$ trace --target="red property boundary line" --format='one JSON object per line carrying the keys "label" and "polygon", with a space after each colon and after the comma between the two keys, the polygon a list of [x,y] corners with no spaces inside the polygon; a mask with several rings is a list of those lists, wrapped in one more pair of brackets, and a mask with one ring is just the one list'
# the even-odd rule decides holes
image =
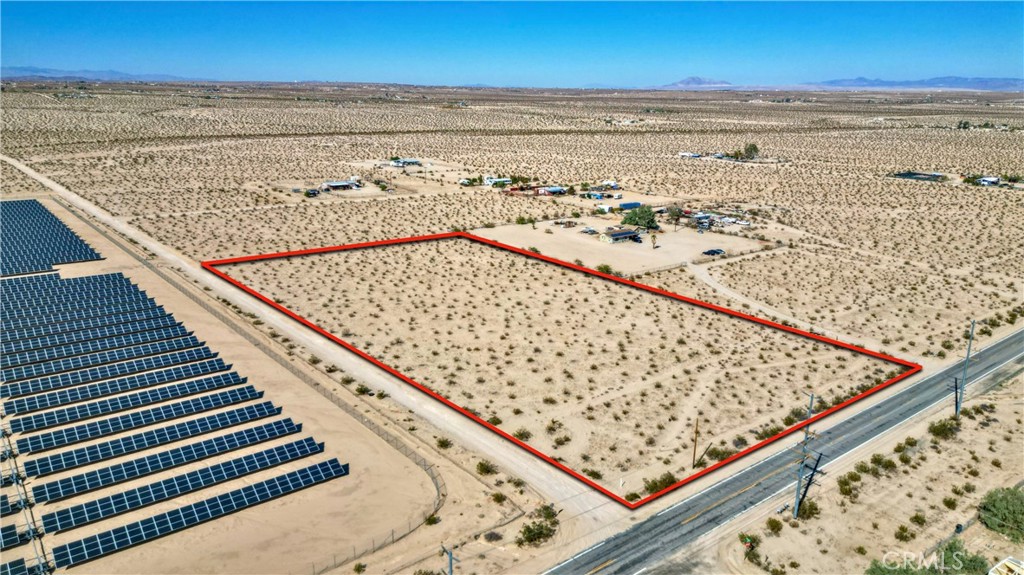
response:
{"label": "red property boundary line", "polygon": [[[635,509],[742,458],[838,411],[921,371],[922,366],[908,361],[716,305],[691,298],[501,243],[465,232],[451,232],[439,234],[409,237],[379,241],[204,261],[200,264],[206,270],[324,337],[461,414],[561,471],[630,509]],[[847,400],[790,427],[715,464],[703,469],[664,489],[634,502],[628,501],[574,470],[442,396],[401,372],[228,275],[216,268],[225,265],[387,246],[455,238],[461,238],[539,260],[627,286],[817,341],[836,347],[863,354],[908,368],[902,373]]]}

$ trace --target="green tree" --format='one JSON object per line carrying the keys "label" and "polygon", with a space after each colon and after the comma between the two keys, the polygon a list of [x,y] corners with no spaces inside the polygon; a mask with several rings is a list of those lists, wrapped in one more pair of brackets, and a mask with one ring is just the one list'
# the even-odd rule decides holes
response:
{"label": "green tree", "polygon": [[655,215],[652,209],[648,206],[642,206],[628,212],[621,222],[624,225],[632,225],[648,229],[654,229],[658,228]]}
{"label": "green tree", "polygon": [[743,151],[743,158],[749,160],[756,159],[759,153],[759,149],[757,145],[753,143],[748,143],[745,147]]}
{"label": "green tree", "polygon": [[678,228],[679,222],[684,216],[685,214],[684,210],[678,206],[670,206],[667,210],[667,214],[669,218],[673,223],[674,227]]}
{"label": "green tree", "polygon": [[979,506],[980,521],[987,527],[992,530],[1007,536],[1015,543],[1024,543],[1024,491],[1012,488],[1000,488],[987,492]]}

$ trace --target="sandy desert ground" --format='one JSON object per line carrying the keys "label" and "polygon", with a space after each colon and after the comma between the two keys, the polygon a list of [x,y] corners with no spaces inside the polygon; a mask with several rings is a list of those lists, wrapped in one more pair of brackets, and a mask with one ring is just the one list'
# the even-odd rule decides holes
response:
{"label": "sandy desert ground", "polygon": [[644,481],[669,472],[681,479],[692,472],[693,425],[700,418],[699,452],[713,443],[713,461],[779,432],[787,412],[803,403],[802,390],[814,390],[831,405],[904,370],[900,366],[795,336],[461,238],[234,265],[223,268],[226,273],[400,370],[458,404],[621,494],[644,493]]}
{"label": "sandy desert ground", "polygon": [[[1018,327],[1024,298],[1024,213],[1022,187],[981,187],[960,183],[958,174],[1017,175],[1024,173],[1024,128],[1020,95],[968,93],[691,93],[477,89],[342,85],[105,85],[4,85],[2,153],[19,160],[194,261],[467,229],[587,266],[610,265],[650,285],[803,327],[933,366],[962,356],[969,319],[978,319],[978,345]],[[749,405],[773,404],[742,430],[744,435],[795,408],[807,365],[813,390],[828,397],[865,380],[867,366],[847,357],[847,383],[825,383],[825,375],[840,364],[835,353],[770,335],[599,284],[587,287],[631,305],[628,311],[581,300],[576,279],[568,291],[561,274],[497,254],[463,248],[438,251],[409,246],[406,253],[348,263],[335,255],[326,269],[301,260],[260,264],[243,270],[272,293],[401,365],[514,432],[520,428],[576,468],[594,468],[609,487],[637,490],[645,476],[684,466],[689,422],[704,408],[710,434],[730,448],[737,432],[723,432],[734,411],[697,407],[683,400],[711,394],[718,380]],[[754,226],[695,237],[694,230],[669,231],[661,248],[583,243],[573,230],[543,231],[590,202],[507,196],[486,188],[457,186],[458,178],[511,174],[568,187],[614,179],[629,193],[694,209],[742,212]],[[396,191],[336,192],[309,199],[290,190],[352,175],[385,183]],[[726,152],[756,142],[768,163],[681,158],[679,152]],[[4,194],[41,192],[43,188],[3,164]],[[951,179],[937,183],[897,180],[887,174],[904,170],[947,173]],[[776,397],[742,382],[781,375],[790,387]],[[681,363],[706,366],[702,372],[657,369],[675,363],[676,339],[688,342]],[[404,170],[378,166],[391,156],[423,158],[424,168]],[[415,344],[412,328],[439,331],[440,347]],[[626,415],[602,402],[637,393]],[[705,247],[724,247],[731,253],[721,260],[695,257]],[[606,429],[624,429],[617,451],[598,453],[611,440]],[[575,396],[604,393],[589,413]],[[596,348],[560,347],[568,333]],[[623,384],[622,372],[640,375],[637,390]],[[471,470],[479,453],[452,457]],[[961,119],[995,128],[956,129]],[[476,268],[476,292],[461,281]],[[484,314],[482,300],[489,300],[502,314]],[[545,430],[554,418],[564,426],[551,435]],[[515,224],[516,218],[535,219],[537,228]],[[445,292],[438,301],[416,291]],[[639,451],[658,457],[641,465]],[[410,552],[434,546],[418,540]],[[515,374],[517,392],[503,383]],[[519,288],[512,302],[501,296]]]}

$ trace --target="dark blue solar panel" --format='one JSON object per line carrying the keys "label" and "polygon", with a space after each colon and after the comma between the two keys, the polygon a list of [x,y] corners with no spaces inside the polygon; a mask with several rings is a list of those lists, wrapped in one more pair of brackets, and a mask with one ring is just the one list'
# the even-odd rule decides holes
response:
{"label": "dark blue solar panel", "polygon": [[198,524],[302,489],[338,477],[348,475],[348,466],[340,464],[336,459],[327,461],[229,492],[209,499],[73,542],[53,548],[54,565],[57,569],[82,563]]}
{"label": "dark blue solar panel", "polygon": [[132,322],[163,317],[172,317],[160,306],[138,311],[131,311],[123,313],[48,324],[4,331],[0,337],[5,342],[73,332],[100,327],[117,325]]}
{"label": "dark blue solar panel", "polygon": [[[111,282],[101,285],[85,285],[70,289],[63,285],[50,291],[39,291],[8,296],[2,310],[14,309],[23,310],[32,310],[46,306],[53,306],[66,307],[69,302],[77,300],[82,307],[95,307],[91,298],[104,298],[112,296],[123,296],[144,293],[122,276],[118,282]],[[35,313],[29,313],[25,315],[38,315]]]}
{"label": "dark blue solar panel", "polygon": [[[274,407],[269,401],[256,405],[252,405],[113,440],[27,461],[22,464],[25,475],[32,477],[42,476],[138,451],[279,413],[280,409]],[[152,420],[143,425],[262,397],[262,392],[257,392],[250,385],[210,396],[206,396],[152,410]],[[127,423],[134,424],[134,414],[128,414],[122,418],[133,418]]]}
{"label": "dark blue solar panel", "polygon": [[323,444],[319,444],[311,438],[301,440],[186,473],[144,486],[59,510],[42,516],[45,533],[55,533],[72,529],[119,514],[173,498],[313,454],[323,452]]}
{"label": "dark blue solar panel", "polygon": [[15,367],[0,371],[0,381],[11,382],[93,367],[99,365],[176,351],[202,345],[194,336],[180,338],[150,343],[124,348],[99,352],[91,354],[41,363]]}
{"label": "dark blue solar panel", "polygon": [[183,337],[192,334],[183,326],[178,325],[153,330],[73,343],[3,355],[0,359],[0,365],[6,368],[49,361],[148,343],[179,337]]}
{"label": "dark blue solar panel", "polygon": [[[125,410],[245,383],[246,379],[233,372],[200,379],[148,390],[141,392],[112,398],[16,419],[11,422],[12,432],[16,427],[23,431],[62,424]],[[17,446],[19,453],[38,452],[81,441],[112,432],[108,428],[108,423],[122,418],[115,418],[71,428],[67,427],[47,433],[17,439]],[[149,412],[140,412],[126,417],[136,416]]]}
{"label": "dark blue solar panel", "polygon": [[153,300],[147,299],[133,302],[85,309],[77,309],[56,313],[19,318],[0,322],[0,327],[4,330],[22,329],[30,327],[112,315],[133,311],[138,311],[157,307]]}
{"label": "dark blue solar panel", "polygon": [[5,337],[2,346],[2,353],[8,354],[93,340],[106,338],[176,326],[178,322],[171,316],[113,325],[109,325],[78,331],[47,335],[19,340],[13,340]]}
{"label": "dark blue solar panel", "polygon": [[15,525],[8,525],[10,526],[5,526],[0,529],[0,550],[5,550],[20,545],[28,540],[27,538],[23,537],[23,534],[19,533]]}
{"label": "dark blue solar panel", "polygon": [[157,371],[75,387],[50,393],[12,400],[3,404],[4,413],[8,415],[26,413],[138,389],[218,372],[230,369],[220,358],[202,362],[173,367]]}
{"label": "dark blue solar panel", "polygon": [[29,572],[26,563],[24,559],[17,559],[7,563],[0,564],[0,575],[29,575]]}
{"label": "dark blue solar panel", "polygon": [[0,517],[5,517],[18,512],[21,508],[21,504],[17,501],[12,504],[7,495],[0,495]]}
{"label": "dark blue solar panel", "polygon": [[47,304],[32,308],[3,308],[0,312],[0,319],[5,323],[11,320],[16,320],[30,317],[49,316],[65,312],[92,309],[102,309],[114,305],[145,303],[155,307],[154,301],[141,291],[134,291],[130,293],[114,294],[99,293],[87,300],[73,300],[57,304]]}
{"label": "dark blue solar panel", "polygon": [[0,202],[0,276],[6,276],[51,270],[53,265],[67,263],[101,259],[99,254],[73,232],[68,227],[36,200],[10,200]]}
{"label": "dark blue solar panel", "polygon": [[[59,500],[97,489],[133,479],[230,451],[300,431],[302,426],[293,423],[291,419],[285,419],[176,448],[101,469],[88,471],[84,473],[33,487],[32,494],[36,503]],[[280,408],[271,408],[274,414],[280,413]]]}
{"label": "dark blue solar panel", "polygon": [[100,366],[84,370],[69,372],[7,384],[0,385],[0,398],[15,397],[57,389],[162,368],[200,360],[212,359],[218,356],[206,347],[201,347],[133,360]]}

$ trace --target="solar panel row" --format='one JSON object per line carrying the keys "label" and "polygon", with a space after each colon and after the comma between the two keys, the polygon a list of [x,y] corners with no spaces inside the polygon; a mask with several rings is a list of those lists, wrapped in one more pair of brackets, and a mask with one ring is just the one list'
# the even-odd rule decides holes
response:
{"label": "solar panel row", "polygon": [[39,337],[61,333],[66,333],[106,326],[132,322],[169,316],[163,308],[158,306],[144,310],[89,318],[9,330],[4,331],[1,337],[6,342]]}
{"label": "solar panel row", "polygon": [[51,270],[57,264],[100,259],[100,255],[36,200],[14,200],[0,202],[0,276],[6,276]]}
{"label": "solar panel row", "polygon": [[106,338],[68,344],[41,349],[37,349],[1,356],[0,363],[4,368],[8,368],[71,357],[170,339],[177,337],[182,337],[192,334],[183,326],[178,326],[122,335]]}
{"label": "solar panel row", "polygon": [[41,336],[34,338],[15,340],[4,336],[0,351],[5,354],[14,353],[87,341],[106,338],[176,326],[178,323],[170,314],[163,317],[110,325],[88,329]]}
{"label": "solar panel row", "polygon": [[144,486],[43,515],[42,520],[45,532],[50,533],[65,531],[119,514],[179,496],[323,451],[323,444],[319,444],[311,438],[301,440],[186,473]]}
{"label": "solar panel row", "polygon": [[201,347],[133,360],[104,365],[83,370],[69,372],[7,384],[0,385],[0,398],[15,397],[97,381],[195,361],[210,359],[218,356],[206,347]]}
{"label": "solar panel row", "polygon": [[62,278],[56,273],[43,274],[13,278],[4,278],[5,282],[0,288],[0,294],[7,296],[26,296],[34,293],[47,294],[62,290],[73,289],[78,289],[84,286],[98,286],[114,284],[125,279],[122,273],[112,272],[112,273],[83,276],[72,278]]}
{"label": "solar panel row", "polygon": [[[251,405],[232,410],[113,440],[23,462],[23,472],[30,477],[43,476],[112,458],[217,430],[280,413],[280,408],[275,408],[270,401],[255,405]],[[167,419],[261,397],[263,394],[249,387],[229,390],[220,394],[198,398],[170,406],[158,408],[163,419]],[[185,408],[195,408],[194,412],[187,412]],[[217,405],[214,399],[224,402]],[[152,415],[154,421],[161,420]]]}
{"label": "solar panel row", "polygon": [[187,528],[313,485],[346,475],[348,471],[347,466],[343,466],[334,459],[229,492],[212,498],[66,544],[53,548],[54,564],[55,568],[62,568],[86,562],[111,553]]}
{"label": "solar panel row", "polygon": [[99,365],[170,352],[203,345],[193,336],[179,338],[106,351],[48,362],[15,367],[0,371],[0,381],[11,382],[91,367]]}
{"label": "solar panel row", "polygon": [[176,366],[157,371],[75,387],[68,389],[8,401],[3,404],[4,413],[8,415],[26,413],[137,389],[228,370],[230,366],[225,364],[220,358],[202,362]]}
{"label": "solar panel row", "polygon": [[[35,503],[59,500],[161,471],[278,437],[298,432],[302,428],[290,419],[284,419],[158,453],[126,462],[91,471],[33,487],[32,493]],[[278,407],[275,414],[281,412]]]}
{"label": "solar panel row", "polygon": [[[4,308],[33,309],[44,305],[63,304],[69,301],[95,295],[122,295],[134,293],[138,290],[120,273],[109,276],[109,281],[84,283],[67,280],[63,280],[49,289],[10,293],[5,295],[8,305]],[[82,305],[89,305],[84,300]]]}
{"label": "solar panel row", "polygon": [[133,311],[149,309],[157,306],[153,300],[141,300],[135,302],[98,307],[72,310],[15,319],[5,321],[0,324],[4,330],[19,329],[47,324],[77,320]]}
{"label": "solar panel row", "polygon": [[[193,400],[127,414],[123,417],[111,418],[71,428],[67,427],[50,432],[17,439],[16,443],[19,453],[40,452],[130,428],[150,424],[157,418],[167,419],[222,405],[234,396],[227,392],[197,398]],[[47,417],[55,414],[54,419],[58,425],[99,415],[112,413],[170,399],[242,384],[246,380],[233,372],[207,378],[85,404],[12,420],[11,427],[23,420],[39,418],[44,422]],[[252,396],[257,392],[249,385],[239,396]]]}
{"label": "solar panel row", "polygon": [[0,319],[5,323],[9,320],[15,320],[27,317],[34,317],[72,311],[104,308],[110,305],[142,303],[156,304],[141,290],[128,293],[120,294],[96,294],[87,300],[77,302],[73,300],[60,303],[42,305],[32,308],[5,308],[0,311]]}

